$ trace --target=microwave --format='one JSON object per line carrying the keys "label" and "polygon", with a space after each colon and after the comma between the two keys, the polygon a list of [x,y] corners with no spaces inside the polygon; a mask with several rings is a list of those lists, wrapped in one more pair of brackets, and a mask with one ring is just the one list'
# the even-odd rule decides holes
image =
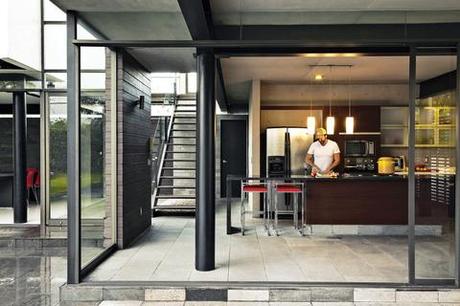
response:
{"label": "microwave", "polygon": [[349,140],[345,141],[345,150],[344,154],[345,156],[354,157],[363,157],[374,156],[375,154],[375,145],[374,141],[362,140]]}

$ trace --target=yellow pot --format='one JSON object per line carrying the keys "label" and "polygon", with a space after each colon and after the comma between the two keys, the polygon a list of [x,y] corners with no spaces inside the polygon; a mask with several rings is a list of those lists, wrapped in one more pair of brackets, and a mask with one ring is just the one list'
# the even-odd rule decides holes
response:
{"label": "yellow pot", "polygon": [[392,157],[380,157],[377,162],[378,166],[378,173],[381,174],[393,174],[395,171],[395,159]]}

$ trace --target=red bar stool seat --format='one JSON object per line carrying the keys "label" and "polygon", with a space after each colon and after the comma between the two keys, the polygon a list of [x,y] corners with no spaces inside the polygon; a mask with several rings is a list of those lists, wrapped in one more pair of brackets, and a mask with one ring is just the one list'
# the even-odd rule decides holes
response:
{"label": "red bar stool seat", "polygon": [[[241,180],[241,206],[240,210],[241,218],[241,232],[243,236],[245,234],[246,214],[252,214],[257,213],[263,215],[265,231],[269,234],[268,206],[268,202],[269,190],[267,183],[265,183],[260,179],[253,179],[251,180]],[[257,193],[262,194],[264,200],[262,205],[264,206],[262,211],[256,211],[247,209],[248,199],[248,195],[251,193]]]}
{"label": "red bar stool seat", "polygon": [[[274,208],[274,215],[275,219],[274,224],[274,229],[277,236],[279,234],[278,229],[278,217],[280,213],[288,213],[293,215],[294,229],[298,231],[303,237],[304,233],[305,218],[304,213],[304,183],[284,183],[280,183],[274,184],[275,199]],[[294,199],[293,208],[293,212],[280,212],[278,205],[278,196],[275,194],[293,194]],[[301,224],[299,227],[298,221],[299,203],[298,199],[300,193],[301,200],[300,204],[301,218]]]}
{"label": "red bar stool seat", "polygon": [[252,185],[247,185],[243,186],[243,191],[246,192],[255,192],[264,193],[268,192],[268,189],[266,185],[250,184]]}

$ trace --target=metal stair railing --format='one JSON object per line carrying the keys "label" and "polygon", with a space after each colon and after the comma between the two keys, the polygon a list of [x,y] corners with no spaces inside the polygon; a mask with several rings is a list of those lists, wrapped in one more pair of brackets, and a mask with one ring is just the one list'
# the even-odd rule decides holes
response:
{"label": "metal stair railing", "polygon": [[[175,112],[177,108],[177,100],[178,102],[176,91],[176,84],[174,84],[174,94],[171,96],[165,96],[164,104],[174,104],[174,110],[169,118],[169,122],[167,124],[162,142],[159,148],[159,154],[160,158],[156,160],[156,172],[154,178],[152,198],[153,198],[153,202],[152,209],[154,209],[157,205],[157,197],[159,188],[158,187],[160,182],[162,170],[163,170],[164,160],[166,156],[167,152],[166,148],[167,148],[170,138],[174,121]],[[166,125],[166,121],[164,125]]]}

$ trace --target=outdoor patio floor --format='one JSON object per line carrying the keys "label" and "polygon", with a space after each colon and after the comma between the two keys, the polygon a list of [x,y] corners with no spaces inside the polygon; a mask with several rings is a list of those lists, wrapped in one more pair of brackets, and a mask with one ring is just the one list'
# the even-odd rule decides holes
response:
{"label": "outdoor patio floor", "polygon": [[[208,272],[197,272],[194,267],[194,219],[190,217],[157,217],[152,219],[153,224],[150,231],[130,248],[118,251],[103,263],[84,280],[86,281],[223,281],[324,282],[380,282],[403,283],[407,282],[407,257],[408,249],[406,236],[359,236],[355,235],[331,237],[321,236],[308,236],[302,237],[285,225],[285,230],[280,232],[280,236],[269,236],[265,233],[260,219],[254,219],[248,224],[253,227],[244,237],[239,234],[227,235],[225,231],[225,210],[222,202],[218,207],[216,222],[216,269]],[[445,242],[439,237],[420,237],[424,248],[417,248],[418,268],[420,273],[431,272],[436,269],[439,277],[449,275],[448,253]],[[233,209],[235,226],[237,221],[237,209]],[[424,258],[430,258],[429,262],[422,262]],[[425,265],[428,270],[423,272]]]}

